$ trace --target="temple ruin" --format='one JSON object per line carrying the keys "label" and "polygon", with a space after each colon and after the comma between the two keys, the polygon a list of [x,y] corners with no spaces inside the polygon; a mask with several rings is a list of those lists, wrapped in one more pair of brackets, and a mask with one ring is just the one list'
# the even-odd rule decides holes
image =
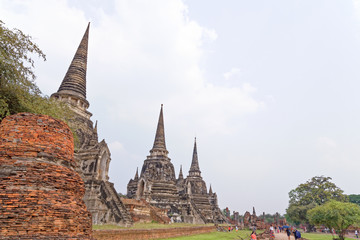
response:
{"label": "temple ruin", "polygon": [[4,118],[0,126],[0,202],[0,239],[91,239],[92,230],[91,215],[87,210],[83,198],[85,190],[83,181],[77,171],[77,163],[74,159],[73,133],[65,123],[48,116],[28,113],[20,113]]}
{"label": "temple ruin", "polygon": [[[207,190],[205,181],[202,179],[198,161],[196,141],[194,145],[192,164],[188,175],[185,179],[181,171],[177,180],[173,164],[168,156],[168,152],[166,148],[162,106],[161,109],[154,144],[142,167],[140,177],[137,170],[134,178],[129,181],[127,188],[127,196],[132,199],[146,201],[142,207],[140,201],[122,200],[118,195],[113,184],[109,180],[108,173],[110,161],[110,152],[105,141],[98,142],[97,125],[90,120],[92,114],[88,111],[89,103],[86,99],[86,79],[89,24],[59,89],[51,97],[67,104],[74,113],[74,117],[68,119],[70,127],[74,129],[78,138],[75,150],[75,158],[79,163],[78,171],[85,183],[85,192],[84,201],[92,216],[92,224],[114,224],[128,226],[142,216],[146,219],[160,219],[163,223],[170,219],[174,222],[201,223],[221,223],[227,221],[223,216],[218,206],[216,193]],[[165,210],[166,215],[162,215]]]}
{"label": "temple ruin", "polygon": [[189,175],[184,179],[181,167],[178,180],[175,176],[174,167],[169,157],[166,147],[163,114],[163,107],[161,104],[161,108],[155,138],[150,154],[144,162],[141,172],[139,177],[137,170],[134,178],[129,181],[127,188],[127,197],[135,199],[142,199],[159,208],[166,209],[168,215],[171,220],[176,222],[197,223],[221,223],[226,221],[217,205],[217,195],[210,190],[208,194],[206,185],[201,176],[198,160],[196,140],[194,144],[192,163],[189,171]]}
{"label": "temple ruin", "polygon": [[85,193],[84,200],[88,210],[91,212],[93,224],[114,224],[128,226],[133,223],[131,216],[122,202],[115,189],[113,183],[109,182],[108,172],[111,159],[111,155],[105,140],[98,142],[97,125],[97,121],[95,125],[90,119],[92,115],[87,109],[89,108],[89,103],[86,99],[86,81],[87,59],[89,30],[90,24],[89,24],[65,76],[57,92],[50,97],[66,103],[74,113],[74,117],[69,119],[69,124],[76,132],[78,139],[75,150],[75,159],[79,164],[78,171],[85,183]]}

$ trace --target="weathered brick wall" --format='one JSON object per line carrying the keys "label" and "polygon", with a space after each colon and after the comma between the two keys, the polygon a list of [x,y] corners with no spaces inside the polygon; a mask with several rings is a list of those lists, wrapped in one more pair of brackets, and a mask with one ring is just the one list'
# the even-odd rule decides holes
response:
{"label": "weathered brick wall", "polygon": [[4,118],[0,126],[0,239],[90,239],[92,231],[91,217],[82,199],[84,194],[84,184],[79,174],[75,171],[76,163],[73,156],[74,151],[72,133],[66,124],[60,121],[44,115],[36,115],[28,113],[21,113]]}
{"label": "weathered brick wall", "polygon": [[200,227],[181,227],[177,228],[157,229],[128,229],[106,230],[93,230],[93,236],[98,240],[139,240],[158,239],[174,237],[182,236],[186,236],[211,232],[216,230],[215,226],[204,226]]}

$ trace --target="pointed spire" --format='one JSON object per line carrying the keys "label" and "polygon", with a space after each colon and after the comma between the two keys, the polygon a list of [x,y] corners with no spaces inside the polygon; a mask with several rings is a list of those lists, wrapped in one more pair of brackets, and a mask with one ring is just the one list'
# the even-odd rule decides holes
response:
{"label": "pointed spire", "polygon": [[163,114],[163,104],[161,104],[161,109],[159,117],[158,122],[155,139],[154,142],[152,150],[150,150],[151,153],[156,152],[160,150],[161,152],[165,152],[166,155],[169,152],[166,150],[165,137],[164,127]]}
{"label": "pointed spire", "polygon": [[139,177],[138,172],[138,166],[136,172],[134,179],[134,180],[138,180]]}
{"label": "pointed spire", "polygon": [[254,206],[253,209],[253,214],[255,217],[256,214]]}
{"label": "pointed spire", "polygon": [[178,179],[183,179],[182,165],[180,165],[180,170]]}
{"label": "pointed spire", "polygon": [[209,194],[212,195],[213,193],[212,188],[210,183]]}
{"label": "pointed spire", "polygon": [[95,128],[94,126],[94,131],[97,135],[97,127],[98,121],[96,119]]}
{"label": "pointed spire", "polygon": [[195,138],[193,153],[192,161],[191,166],[189,171],[189,175],[192,176],[200,176],[201,171],[200,170],[198,160],[197,150],[196,137]]}
{"label": "pointed spire", "polygon": [[76,52],[73,59],[63,80],[58,90],[58,93],[63,93],[76,96],[82,99],[86,99],[86,77],[87,63],[88,43],[89,29],[90,23],[89,23],[86,30],[84,35]]}

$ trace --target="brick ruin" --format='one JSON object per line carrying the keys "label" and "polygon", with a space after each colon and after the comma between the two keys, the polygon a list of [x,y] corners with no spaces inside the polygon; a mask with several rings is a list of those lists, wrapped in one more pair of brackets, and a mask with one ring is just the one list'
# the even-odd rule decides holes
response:
{"label": "brick ruin", "polygon": [[134,222],[155,222],[159,223],[166,224],[170,223],[170,220],[167,215],[167,210],[165,209],[158,208],[154,206],[151,205],[143,199],[139,200],[134,199],[122,198],[122,200],[128,211],[129,211],[132,218]]}
{"label": "brick ruin", "polygon": [[20,113],[4,118],[0,126],[0,166],[0,231],[1,239],[91,239],[92,228],[91,217],[82,199],[85,191],[83,182],[80,176],[76,171],[77,163],[74,158],[73,136],[68,126],[63,122],[44,115],[37,115],[29,113]]}
{"label": "brick ruin", "polygon": [[68,119],[70,127],[74,129],[79,139],[75,147],[75,160],[80,163],[78,170],[85,184],[85,193],[84,200],[86,205],[92,216],[92,220],[93,224],[113,224],[127,226],[133,225],[133,221],[128,211],[115,190],[113,183],[109,182],[108,172],[111,159],[110,151],[105,141],[98,142],[97,125],[97,121],[95,125],[90,119],[92,115],[88,110],[90,104],[86,99],[86,79],[87,61],[89,26],[88,26],[68,70],[57,92],[50,96],[59,101],[66,103],[74,113],[73,119]]}
{"label": "brick ruin", "polygon": [[287,224],[286,219],[284,218],[280,218],[280,216],[278,212],[274,215],[274,219],[272,223],[268,222],[266,222],[265,213],[264,211],[262,215],[263,216],[257,216],[255,210],[254,206],[253,208],[253,214],[250,214],[250,212],[246,211],[244,215],[243,219],[241,223],[242,228],[257,229],[269,229],[270,225],[277,226],[282,226]]}
{"label": "brick ruin", "polygon": [[161,107],[153,148],[150,150],[150,154],[144,162],[141,172],[139,177],[137,171],[134,178],[129,181],[127,188],[127,197],[135,199],[143,199],[155,206],[167,210],[167,214],[172,222],[200,223],[222,223],[227,221],[223,216],[217,204],[217,195],[210,190],[208,194],[206,184],[202,178],[198,161],[196,140],[194,146],[192,163],[187,178],[183,179],[182,169],[180,169],[179,178],[176,179],[173,164],[168,156],[168,152],[166,148],[164,127],[163,114],[163,107]]}

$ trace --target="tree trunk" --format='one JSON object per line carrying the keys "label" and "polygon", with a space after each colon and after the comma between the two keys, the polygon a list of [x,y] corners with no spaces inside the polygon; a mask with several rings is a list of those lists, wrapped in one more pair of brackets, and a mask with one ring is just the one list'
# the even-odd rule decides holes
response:
{"label": "tree trunk", "polygon": [[346,231],[347,230],[343,230],[339,231],[339,232],[338,236],[339,234],[339,239],[342,240],[344,240],[345,235]]}

